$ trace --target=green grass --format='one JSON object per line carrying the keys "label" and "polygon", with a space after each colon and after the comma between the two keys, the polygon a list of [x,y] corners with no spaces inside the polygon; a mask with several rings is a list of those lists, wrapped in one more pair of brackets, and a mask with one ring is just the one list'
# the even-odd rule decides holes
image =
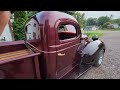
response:
{"label": "green grass", "polygon": [[97,35],[98,37],[102,36],[104,31],[120,31],[120,28],[116,29],[104,29],[93,31],[86,31],[82,30],[82,33],[86,33],[84,34],[88,35],[89,38],[92,38],[92,36]]}
{"label": "green grass", "polygon": [[101,30],[98,30],[94,31],[84,31],[85,34],[88,35],[89,38],[92,38],[92,36],[97,35],[99,37],[103,35],[103,32]]}
{"label": "green grass", "polygon": [[116,29],[101,29],[101,31],[105,31],[103,30],[108,31],[120,31],[120,28]]}

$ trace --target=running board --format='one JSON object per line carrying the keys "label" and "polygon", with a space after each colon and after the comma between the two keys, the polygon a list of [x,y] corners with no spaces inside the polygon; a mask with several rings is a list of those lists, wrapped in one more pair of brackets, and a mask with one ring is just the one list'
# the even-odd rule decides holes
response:
{"label": "running board", "polygon": [[77,79],[90,69],[92,66],[93,65],[80,65],[82,66],[77,65],[75,68],[63,77],[60,79]]}

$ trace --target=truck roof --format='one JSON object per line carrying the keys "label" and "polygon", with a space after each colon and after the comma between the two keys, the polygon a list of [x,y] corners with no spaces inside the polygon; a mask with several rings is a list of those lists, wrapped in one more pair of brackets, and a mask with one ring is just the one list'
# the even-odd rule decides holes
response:
{"label": "truck roof", "polygon": [[40,12],[35,15],[40,25],[41,24],[45,22],[45,20],[49,20],[50,24],[49,22],[50,25],[55,25],[55,22],[60,19],[67,18],[72,19],[78,23],[78,21],[72,16],[63,12],[55,11],[42,11]]}

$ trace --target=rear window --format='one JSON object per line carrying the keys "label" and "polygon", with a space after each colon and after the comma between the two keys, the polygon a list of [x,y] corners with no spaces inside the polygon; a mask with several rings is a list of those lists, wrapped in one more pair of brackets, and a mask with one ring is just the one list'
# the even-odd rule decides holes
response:
{"label": "rear window", "polygon": [[29,20],[25,27],[26,35],[27,40],[31,40],[40,39],[40,31],[38,22],[33,18]]}

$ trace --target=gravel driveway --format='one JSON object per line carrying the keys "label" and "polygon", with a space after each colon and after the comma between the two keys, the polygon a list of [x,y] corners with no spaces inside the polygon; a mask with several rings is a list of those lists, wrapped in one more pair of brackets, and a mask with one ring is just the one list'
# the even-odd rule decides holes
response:
{"label": "gravel driveway", "polygon": [[106,50],[104,60],[101,66],[97,67],[93,67],[87,72],[82,76],[81,75],[80,79],[120,79],[120,32],[118,31],[104,31],[104,36],[101,37],[100,40],[104,41],[104,42],[106,46]]}

